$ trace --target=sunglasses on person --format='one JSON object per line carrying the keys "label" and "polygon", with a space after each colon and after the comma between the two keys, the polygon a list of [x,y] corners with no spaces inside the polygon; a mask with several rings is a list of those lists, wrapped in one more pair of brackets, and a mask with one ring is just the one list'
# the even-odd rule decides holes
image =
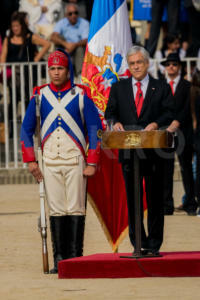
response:
{"label": "sunglasses on person", "polygon": [[165,65],[167,67],[171,65],[174,66],[178,66],[179,65],[178,62],[166,62]]}
{"label": "sunglasses on person", "polygon": [[78,15],[78,11],[72,11],[74,12],[70,12],[69,11],[68,16],[72,16],[74,13],[74,15]]}

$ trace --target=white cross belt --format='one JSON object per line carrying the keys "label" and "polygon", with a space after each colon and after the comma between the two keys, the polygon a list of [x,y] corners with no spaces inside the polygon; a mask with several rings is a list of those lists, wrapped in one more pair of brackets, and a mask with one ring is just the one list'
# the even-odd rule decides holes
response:
{"label": "white cross belt", "polygon": [[[42,140],[43,139],[47,131],[51,125],[59,115],[63,120],[69,127],[77,137],[81,143],[84,149],[86,149],[86,145],[85,138],[81,130],[73,118],[68,112],[65,108],[67,104],[68,104],[75,98],[78,93],[77,89],[76,87],[76,92],[72,100],[72,96],[71,93],[67,93],[61,100],[61,102],[58,102],[58,100],[52,92],[48,86],[43,89],[41,96],[42,99],[42,95],[44,95],[46,99],[50,104],[53,108],[51,112],[48,115],[44,122],[41,131]],[[79,108],[83,108],[83,95],[79,95]],[[80,113],[82,114],[81,110]]]}

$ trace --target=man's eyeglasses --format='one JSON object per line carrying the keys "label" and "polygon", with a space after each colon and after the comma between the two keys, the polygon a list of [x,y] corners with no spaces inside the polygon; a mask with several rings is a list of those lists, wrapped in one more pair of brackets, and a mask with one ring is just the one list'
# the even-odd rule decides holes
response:
{"label": "man's eyeglasses", "polygon": [[165,65],[167,67],[171,65],[173,66],[177,66],[180,65],[176,62],[166,62]]}
{"label": "man's eyeglasses", "polygon": [[72,16],[74,13],[74,15],[78,15],[78,11],[72,11],[74,12],[70,12],[69,11],[68,16]]}

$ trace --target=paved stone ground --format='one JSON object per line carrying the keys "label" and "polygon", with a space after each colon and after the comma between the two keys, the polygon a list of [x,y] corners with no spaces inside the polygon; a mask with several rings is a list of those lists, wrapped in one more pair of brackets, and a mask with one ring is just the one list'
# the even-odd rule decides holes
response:
{"label": "paved stone ground", "polygon": [[[199,290],[200,282],[200,278],[176,278],[102,279],[81,280],[77,279],[69,280],[58,280],[56,275],[43,275],[41,261],[41,242],[39,233],[37,231],[37,220],[39,207],[38,186],[34,184],[26,185],[0,185],[0,226],[1,230],[0,249],[0,298],[4,300],[51,300],[92,299],[90,300],[103,299],[109,299],[159,300],[200,299]],[[190,251],[200,250],[200,218],[183,214],[165,217],[165,238],[161,251]],[[110,247],[105,237],[94,213],[89,204],[88,207],[85,240],[85,255],[103,252],[111,252]],[[183,191],[181,181],[175,182],[174,196],[176,204],[179,204]],[[131,252],[132,248],[127,237],[120,246],[119,252]],[[52,266],[50,235],[48,232],[48,242],[50,265]]]}

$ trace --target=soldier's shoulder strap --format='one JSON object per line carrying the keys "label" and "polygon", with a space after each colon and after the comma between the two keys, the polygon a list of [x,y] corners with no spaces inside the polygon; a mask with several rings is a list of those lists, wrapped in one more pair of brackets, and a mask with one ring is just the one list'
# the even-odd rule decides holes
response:
{"label": "soldier's shoulder strap", "polygon": [[40,95],[41,91],[44,87],[48,86],[48,84],[44,84],[44,85],[34,87],[33,92],[33,96],[37,94]]}

